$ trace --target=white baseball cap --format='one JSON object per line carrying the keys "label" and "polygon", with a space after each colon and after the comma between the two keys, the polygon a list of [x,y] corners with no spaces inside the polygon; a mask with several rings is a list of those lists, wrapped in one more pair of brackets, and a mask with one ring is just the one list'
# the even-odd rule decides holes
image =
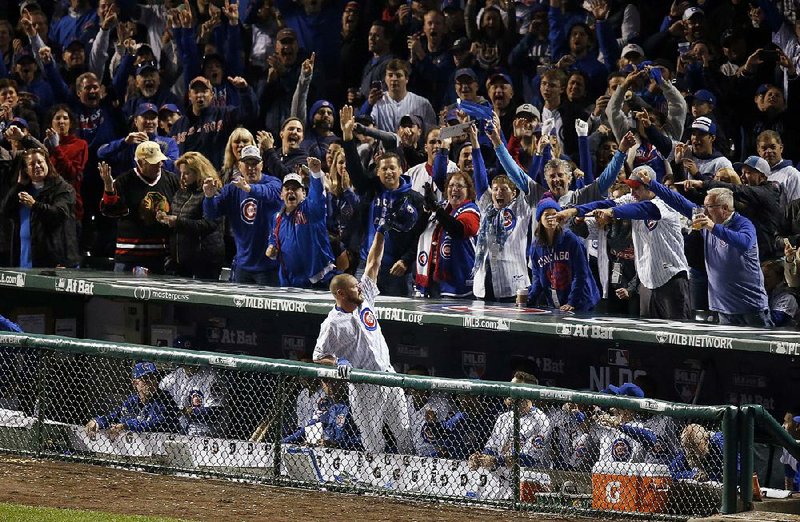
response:
{"label": "white baseball cap", "polygon": [[645,53],[643,49],[640,45],[633,43],[629,43],[623,47],[621,52],[621,56],[624,57],[629,53],[633,52],[639,54],[641,57],[645,57]]}
{"label": "white baseball cap", "polygon": [[240,157],[240,161],[244,161],[248,159],[255,159],[261,161],[262,159],[259,148],[254,145],[246,145],[242,150]]}

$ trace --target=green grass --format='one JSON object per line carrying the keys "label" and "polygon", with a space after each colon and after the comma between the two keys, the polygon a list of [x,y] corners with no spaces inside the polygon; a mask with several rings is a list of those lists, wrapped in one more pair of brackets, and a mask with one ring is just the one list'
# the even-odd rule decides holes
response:
{"label": "green grass", "polygon": [[162,517],[154,517],[134,515],[133,516],[81,510],[35,507],[4,503],[0,503],[0,520],[12,522],[137,522],[179,522],[179,519]]}

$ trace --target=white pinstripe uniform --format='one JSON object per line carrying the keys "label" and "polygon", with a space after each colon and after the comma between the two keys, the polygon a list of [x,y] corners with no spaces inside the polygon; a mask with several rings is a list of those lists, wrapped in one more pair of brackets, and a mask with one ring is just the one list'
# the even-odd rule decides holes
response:
{"label": "white pinstripe uniform", "polygon": [[[331,310],[322,324],[313,355],[314,361],[329,356],[347,359],[354,368],[394,373],[389,358],[389,351],[375,312],[375,299],[379,293],[376,283],[364,275],[359,284],[364,300],[353,312],[347,313],[337,307]],[[383,453],[385,449],[385,439],[382,432],[384,421],[389,426],[396,440],[399,451],[405,454],[413,454],[407,405],[403,389],[364,384],[349,384],[349,399],[353,418],[360,431],[364,449],[372,453]]]}
{"label": "white pinstripe uniform", "polygon": [[[526,253],[527,235],[532,212],[530,204],[524,194],[520,194],[509,204],[500,210],[502,222],[507,234],[505,242],[501,249],[497,241],[496,229],[489,225],[487,236],[487,247],[484,251],[480,248],[476,249],[476,268],[473,275],[473,294],[479,298],[484,298],[486,294],[485,281],[487,263],[491,270],[494,295],[498,298],[515,296],[517,289],[526,288],[530,285],[529,272]],[[487,219],[487,213],[493,206],[491,190],[487,190],[479,199],[478,204],[481,211],[481,220]],[[478,262],[479,255],[483,257],[483,263]]]}
{"label": "white pinstripe uniform", "polygon": [[396,101],[391,98],[388,93],[384,93],[381,99],[376,103],[371,112],[371,115],[375,121],[376,127],[387,132],[396,132],[399,126],[401,118],[406,115],[415,115],[420,117],[427,126],[432,126],[436,124],[436,115],[428,99],[409,91],[402,100]]}
{"label": "white pinstripe uniform", "polygon": [[[443,199],[443,195],[437,186],[433,183],[433,179],[426,169],[426,163],[424,162],[408,169],[405,174],[409,176],[411,180],[412,189],[421,194],[424,195],[424,183],[430,183],[433,185],[437,200]],[[448,159],[446,171],[448,175],[459,170],[457,164]]]}
{"label": "white pinstripe uniform", "polygon": [[[647,288],[652,290],[660,287],[681,271],[688,271],[688,265],[684,252],[684,241],[682,232],[681,215],[657,197],[649,201],[657,206],[661,214],[661,220],[632,220],[632,237],[634,246],[636,270],[641,283]],[[635,201],[629,194],[616,201],[618,205]]]}

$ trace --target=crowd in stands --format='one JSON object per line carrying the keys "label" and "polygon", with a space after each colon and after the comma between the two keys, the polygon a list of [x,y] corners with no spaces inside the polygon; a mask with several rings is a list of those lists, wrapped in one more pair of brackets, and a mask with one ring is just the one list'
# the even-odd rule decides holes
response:
{"label": "crowd in stands", "polygon": [[336,273],[361,271],[376,229],[386,230],[385,252],[377,283],[383,295],[510,301],[527,290],[529,306],[684,320],[712,316],[721,323],[767,327],[796,325],[800,230],[800,149],[797,144],[800,26],[794,1],[728,0],[649,2],[633,0],[385,0],[184,0],[59,0],[50,2],[26,0],[0,10],[0,267],[104,267],[102,260],[114,257],[113,269],[217,280],[226,266],[234,282],[324,289]]}

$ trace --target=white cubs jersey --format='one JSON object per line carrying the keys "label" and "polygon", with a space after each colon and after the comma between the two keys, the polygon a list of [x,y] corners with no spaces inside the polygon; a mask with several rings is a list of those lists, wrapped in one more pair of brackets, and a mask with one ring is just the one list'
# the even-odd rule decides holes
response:
{"label": "white cubs jersey", "polygon": [[[519,420],[520,430],[520,453],[538,459],[538,464],[542,466],[548,465],[550,461],[550,444],[551,424],[548,416],[536,407],[532,407],[528,413],[521,415]],[[500,415],[486,444],[485,448],[493,451],[502,456],[507,456],[513,454],[514,446],[513,434],[514,430],[513,410]]]}
{"label": "white cubs jersey", "polygon": [[389,351],[375,312],[375,299],[379,293],[376,283],[364,275],[359,284],[364,301],[350,314],[337,307],[331,310],[321,326],[313,356],[314,361],[329,356],[347,359],[354,368],[377,371],[394,372],[389,360]]}
{"label": "white cubs jersey", "polygon": [[661,220],[632,220],[632,237],[634,245],[636,271],[642,284],[647,288],[652,290],[660,287],[681,271],[688,271],[688,265],[684,252],[684,240],[682,232],[681,215],[657,197],[649,201],[657,206],[661,214]]}

